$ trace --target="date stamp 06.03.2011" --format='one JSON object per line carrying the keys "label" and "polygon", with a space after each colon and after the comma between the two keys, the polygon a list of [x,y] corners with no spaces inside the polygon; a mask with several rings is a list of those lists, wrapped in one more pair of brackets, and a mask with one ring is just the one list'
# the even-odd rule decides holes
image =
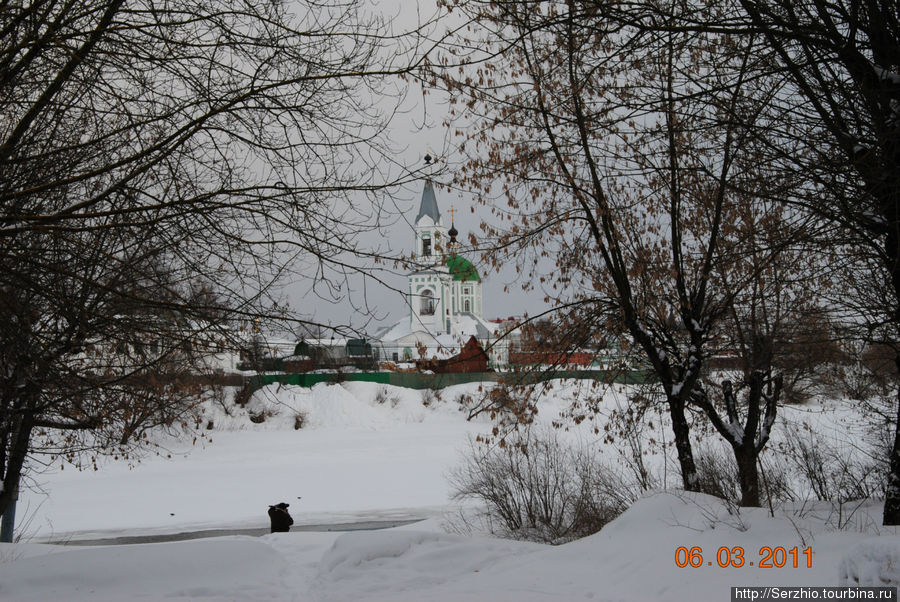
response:
{"label": "date stamp 06.03.2011", "polygon": [[677,567],[684,568],[698,568],[704,566],[726,568],[739,568],[752,567],[764,569],[769,568],[812,568],[813,560],[813,552],[811,547],[801,548],[796,546],[791,548],[762,546],[757,552],[746,550],[740,546],[727,547],[723,546],[704,554],[704,549],[698,546],[692,547],[680,546],[675,549],[674,560]]}

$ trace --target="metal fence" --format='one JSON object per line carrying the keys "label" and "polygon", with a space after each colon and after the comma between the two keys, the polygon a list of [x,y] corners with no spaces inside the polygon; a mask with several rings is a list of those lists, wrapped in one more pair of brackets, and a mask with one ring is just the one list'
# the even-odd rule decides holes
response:
{"label": "metal fence", "polygon": [[433,374],[394,372],[300,373],[267,373],[249,377],[248,384],[254,390],[273,383],[310,387],[322,382],[342,382],[349,381],[378,383],[413,389],[440,389],[448,386],[473,382],[502,382],[515,385],[542,382],[553,379],[584,379],[610,383],[631,384],[647,382],[649,374],[645,371],[581,370],[529,370],[520,372],[488,372]]}

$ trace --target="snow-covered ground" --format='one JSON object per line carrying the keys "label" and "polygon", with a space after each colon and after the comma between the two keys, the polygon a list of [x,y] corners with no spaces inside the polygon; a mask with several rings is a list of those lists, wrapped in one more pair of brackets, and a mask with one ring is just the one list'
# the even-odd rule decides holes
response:
{"label": "snow-covered ground", "polygon": [[[900,585],[900,537],[895,529],[879,527],[881,507],[876,503],[846,506],[838,522],[832,509],[806,502],[788,512],[736,509],[713,497],[669,491],[648,495],[596,535],[556,547],[448,532],[447,521],[457,508],[451,501],[446,473],[460,462],[470,436],[491,430],[487,419],[467,423],[455,400],[478,385],[451,387],[426,406],[421,392],[364,383],[319,385],[311,389],[271,387],[248,404],[250,412],[268,414],[262,424],[250,424],[244,411],[228,417],[218,405],[208,408],[211,442],[169,444],[164,452],[133,467],[111,462],[95,473],[56,467],[36,477],[43,490],[24,492],[18,506],[23,544],[0,544],[0,600],[449,600],[729,600],[731,586]],[[228,536],[173,543],[93,547],[58,546],[41,542],[202,529],[265,527],[267,505],[287,501],[297,524],[416,517],[425,521],[393,529],[342,533],[301,531],[257,537]],[[828,411],[816,409],[793,419],[811,423],[816,434],[832,430],[847,435],[854,421],[840,406]],[[546,423],[557,419],[579,385],[568,383],[541,403],[539,418]],[[783,568],[761,568],[765,548],[785,550],[772,559]],[[592,428],[585,422],[566,436],[590,441]],[[744,566],[721,568],[718,561],[734,556],[742,549]],[[699,552],[703,557],[697,568],[677,566]],[[610,392],[602,403],[612,407],[617,397]],[[660,438],[665,436],[663,421],[656,421]],[[293,429],[299,414],[304,427]]]}

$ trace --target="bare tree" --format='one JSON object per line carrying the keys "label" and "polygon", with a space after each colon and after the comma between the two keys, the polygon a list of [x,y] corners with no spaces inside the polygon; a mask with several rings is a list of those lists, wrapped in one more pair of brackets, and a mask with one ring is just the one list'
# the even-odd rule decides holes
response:
{"label": "bare tree", "polygon": [[[671,419],[684,488],[694,490],[699,484],[690,439],[690,409],[703,409],[726,438],[736,433],[730,420],[718,420],[720,408],[737,404],[729,386],[715,403],[703,380],[704,368],[728,320],[739,317],[733,308],[753,297],[738,295],[774,276],[765,270],[803,229],[803,215],[784,213],[776,201],[790,194],[799,181],[793,174],[769,171],[753,141],[759,124],[773,118],[766,108],[784,84],[778,77],[769,77],[771,57],[758,37],[681,26],[685,21],[717,23],[728,17],[719,8],[668,3],[658,6],[628,5],[633,12],[620,12],[621,6],[569,0],[536,4],[469,2],[451,3],[471,18],[475,34],[462,35],[449,55],[465,65],[462,76],[440,71],[435,78],[462,99],[459,114],[477,124],[467,142],[471,159],[459,180],[482,191],[488,204],[498,186],[503,205],[493,205],[499,226],[487,226],[487,233],[503,254],[492,249],[493,260],[513,259],[525,275],[524,288],[541,288],[549,301],[578,310],[583,328],[623,336],[622,344],[637,349],[658,380]],[[759,495],[752,485],[758,452],[766,442],[776,408],[777,390],[764,397],[763,382],[773,383],[770,362],[764,372],[754,369],[748,376],[753,408],[742,427],[742,440],[734,451],[747,471],[745,503],[758,505]],[[764,244],[749,225],[761,220],[780,221],[785,237]],[[541,274],[541,261],[553,262],[553,270]],[[755,249],[756,262],[745,261],[747,248]],[[645,14],[653,14],[653,28],[641,22]]]}
{"label": "bare tree", "polygon": [[[739,0],[744,23],[739,26],[759,31],[778,57],[780,67],[793,84],[793,92],[781,100],[795,117],[794,122],[808,124],[798,134],[807,143],[800,153],[788,152],[778,143],[788,139],[784,135],[773,140],[774,155],[781,152],[795,169],[807,171],[817,179],[816,195],[806,199],[808,208],[843,228],[859,247],[867,248],[867,258],[877,258],[873,279],[861,287],[870,299],[880,296],[883,302],[874,312],[885,317],[884,322],[876,317],[876,337],[897,347],[900,318],[900,17],[894,0],[878,0],[871,2],[791,2],[779,0]],[[884,512],[884,524],[900,524],[900,423],[898,419]],[[888,287],[875,279],[886,279]],[[900,417],[900,396],[896,407]],[[889,294],[880,295],[885,287]]]}
{"label": "bare tree", "polygon": [[140,443],[147,427],[189,422],[194,395],[177,375],[197,366],[191,359],[231,332],[236,320],[282,316],[274,286],[286,275],[308,279],[317,293],[330,297],[340,294],[354,255],[365,256],[356,243],[358,234],[377,227],[381,208],[358,200],[408,175],[394,162],[383,133],[402,95],[394,78],[409,72],[423,55],[412,36],[394,35],[388,22],[364,13],[360,1],[234,2],[227,0],[36,0],[0,3],[0,321],[0,478],[0,514],[5,513],[34,454],[71,455],[86,449],[116,453]]}

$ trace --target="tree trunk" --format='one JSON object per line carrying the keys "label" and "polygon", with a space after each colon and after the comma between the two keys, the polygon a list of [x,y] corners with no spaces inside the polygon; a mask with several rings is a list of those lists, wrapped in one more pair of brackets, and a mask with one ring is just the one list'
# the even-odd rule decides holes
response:
{"label": "tree trunk", "polygon": [[[883,526],[900,525],[900,388],[898,388],[896,405],[897,411],[894,428],[894,440],[890,456],[889,471],[885,496],[883,515]],[[900,355],[897,359],[898,373],[900,373]]]}
{"label": "tree trunk", "polygon": [[[889,225],[885,238],[884,249],[894,293],[893,322],[895,338],[900,327],[900,186],[896,175],[900,164],[900,133],[895,126],[891,136],[886,137],[884,144],[884,163],[888,169],[879,169],[867,179],[870,188],[875,194],[879,201],[881,213]],[[900,389],[898,389],[896,404],[897,408],[894,430],[894,441],[890,456],[888,482],[885,494],[883,525],[900,525]],[[900,350],[895,339],[895,362],[897,369],[896,374],[900,377]],[[893,117],[897,117],[895,108]]]}
{"label": "tree trunk", "polygon": [[737,465],[741,496],[740,507],[760,507],[759,479],[757,461],[758,454],[752,441],[750,445],[733,446],[732,445]]}
{"label": "tree trunk", "polygon": [[[706,412],[716,430],[732,447],[737,466],[741,498],[740,507],[757,507],[761,506],[759,480],[758,457],[768,440],[775,421],[778,401],[782,387],[782,378],[778,376],[770,380],[771,387],[768,394],[764,393],[767,387],[766,378],[760,370],[754,370],[749,377],[749,391],[745,405],[746,409],[746,419],[739,431],[740,416],[737,401],[731,382],[727,380],[722,382],[723,400],[726,411],[725,421],[710,401],[703,395],[695,400]],[[765,406],[762,423],[760,423],[760,405],[764,400]]]}
{"label": "tree trunk", "polygon": [[0,543],[12,543],[14,540],[14,534],[16,507],[18,496],[18,491],[14,491],[11,500],[6,503],[6,507],[0,516]]}
{"label": "tree trunk", "polygon": [[689,437],[689,427],[685,414],[685,404],[680,398],[669,396],[668,401],[669,411],[675,440],[675,444],[681,471],[684,489],[688,491],[698,491],[699,483],[696,466]]}
{"label": "tree trunk", "polygon": [[[0,516],[4,515],[10,505],[14,504],[18,494],[18,488],[24,464],[28,454],[31,433],[33,428],[33,420],[28,414],[18,419],[19,424],[12,431],[10,439],[13,441],[12,446],[6,459],[5,471],[2,475],[2,490],[0,490]],[[7,530],[11,531],[13,526],[7,525]]]}
{"label": "tree trunk", "polygon": [[[894,440],[889,461],[889,471],[885,496],[883,516],[883,526],[900,525],[900,388],[898,388],[896,402],[897,414],[894,427]],[[900,314],[900,259],[898,255],[900,247],[897,242],[897,235],[889,234],[886,238],[885,248],[888,253],[894,252],[889,256],[895,258],[891,266],[891,277],[895,295],[895,312]],[[900,351],[895,349],[895,364],[897,368],[896,374],[900,375]],[[896,320],[900,323],[900,315]]]}

